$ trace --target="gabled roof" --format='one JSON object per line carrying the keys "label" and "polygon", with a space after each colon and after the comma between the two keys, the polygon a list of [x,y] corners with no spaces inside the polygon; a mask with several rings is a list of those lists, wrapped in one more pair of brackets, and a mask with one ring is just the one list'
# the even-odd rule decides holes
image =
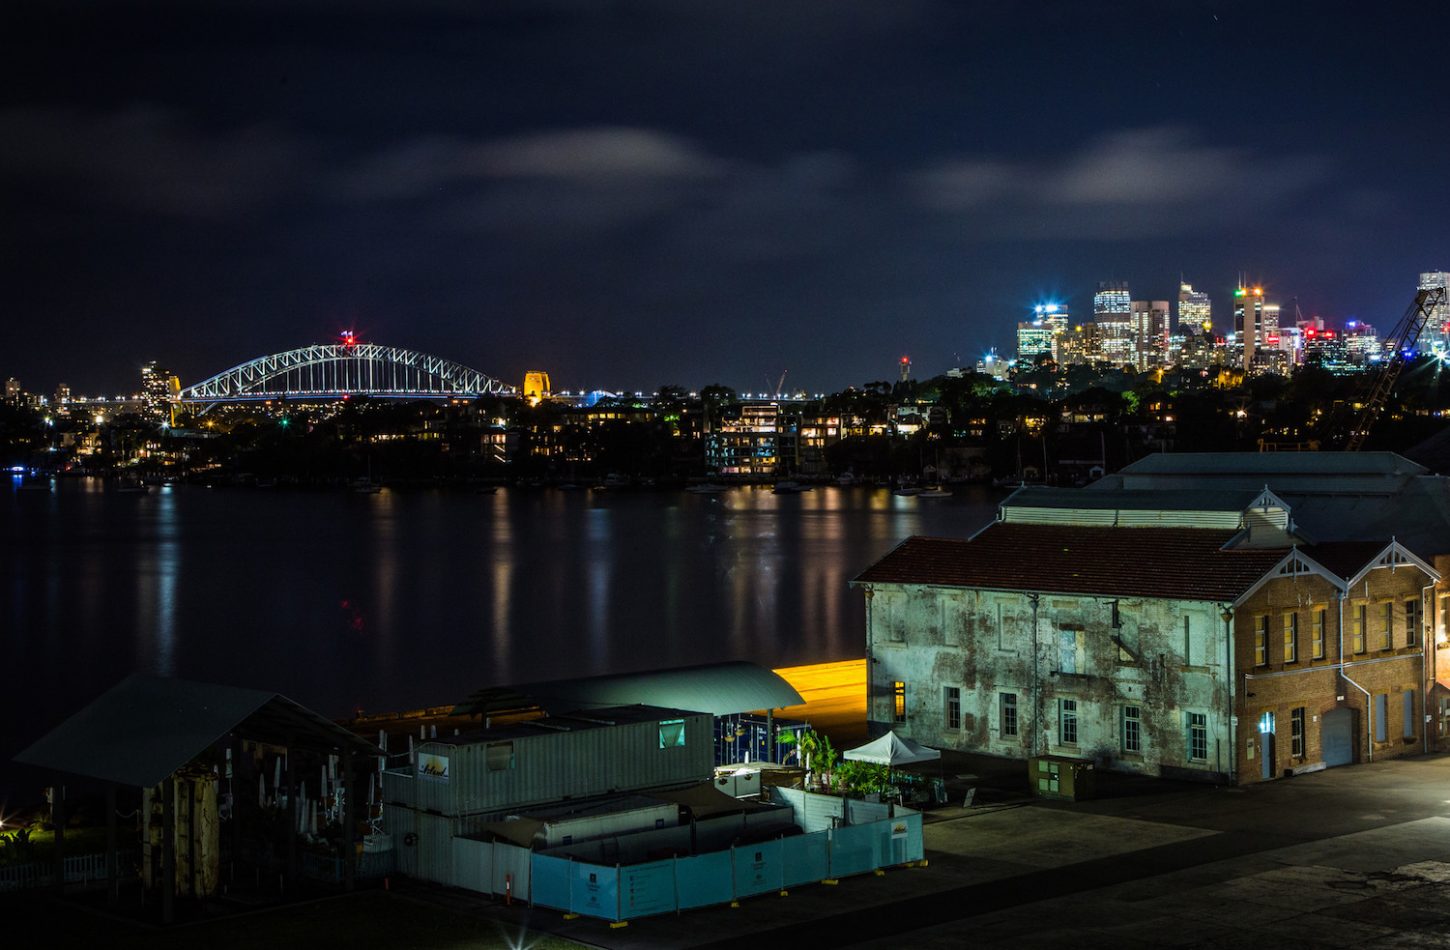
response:
{"label": "gabled roof", "polygon": [[128,677],[15,757],[17,763],[134,787],[151,788],[231,733],[256,740],[332,751],[350,747],[363,754],[376,754],[379,749],[350,731],[276,693],[138,674]]}
{"label": "gabled roof", "polygon": [[1276,579],[1317,575],[1342,592],[1347,591],[1372,570],[1379,568],[1416,568],[1436,582],[1441,576],[1431,565],[1392,539],[1389,543],[1373,542],[1330,542],[1294,548],[1259,580],[1240,594],[1237,603],[1244,602],[1263,586]]}
{"label": "gabled roof", "polygon": [[744,661],[722,663],[481,689],[453,709],[454,715],[468,715],[537,705],[551,712],[566,712],[590,708],[640,704],[703,711],[719,716],[799,705],[805,701],[786,680],[769,669]]}
{"label": "gabled roof", "polygon": [[1418,569],[1433,581],[1439,582],[1441,575],[1426,561],[1397,541],[1392,541],[1375,554],[1354,574],[1348,577],[1348,583],[1351,587],[1356,584],[1372,571],[1376,569],[1392,569],[1407,568]]}
{"label": "gabled roof", "polygon": [[853,579],[853,584],[901,584],[1190,600],[1232,601],[1284,558],[1285,549],[1222,549],[1236,532],[1185,528],[1126,528],[1001,523],[992,525],[970,540],[912,537]]}

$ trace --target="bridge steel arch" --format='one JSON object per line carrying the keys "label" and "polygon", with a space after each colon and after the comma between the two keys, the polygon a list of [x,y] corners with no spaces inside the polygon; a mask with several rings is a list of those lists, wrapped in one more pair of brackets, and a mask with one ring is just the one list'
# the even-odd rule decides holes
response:
{"label": "bridge steel arch", "polygon": [[514,388],[462,364],[415,351],[372,343],[316,344],[254,359],[181,390],[177,402],[204,406],[202,412],[219,403],[271,400],[340,398],[353,395],[406,399],[424,399],[514,394]]}

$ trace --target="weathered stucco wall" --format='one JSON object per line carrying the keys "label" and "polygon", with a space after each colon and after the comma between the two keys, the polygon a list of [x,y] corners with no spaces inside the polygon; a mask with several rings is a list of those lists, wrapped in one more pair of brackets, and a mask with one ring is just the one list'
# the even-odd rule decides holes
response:
{"label": "weathered stucco wall", "polygon": [[[1229,771],[1234,743],[1228,730],[1227,651],[1221,605],[1212,602],[1097,597],[878,584],[867,593],[870,718],[875,729],[892,728],[933,746],[1017,757],[1039,752],[1094,758],[1107,767],[1151,774],[1182,769],[1205,773]],[[960,723],[950,723],[948,688],[960,690]],[[1137,750],[1133,749],[1125,722],[1136,709]],[[1068,711],[1076,715],[1076,743],[1063,730]],[[897,719],[897,682],[904,684],[904,722]],[[1015,698],[1017,729],[1012,735],[1007,697]],[[1195,731],[1199,739],[1190,755],[1190,735]]]}

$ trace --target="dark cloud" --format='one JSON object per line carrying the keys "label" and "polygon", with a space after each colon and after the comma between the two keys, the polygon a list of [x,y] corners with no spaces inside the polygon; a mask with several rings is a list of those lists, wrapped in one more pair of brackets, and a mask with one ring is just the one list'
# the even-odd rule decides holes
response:
{"label": "dark cloud", "polygon": [[102,201],[134,210],[172,216],[214,218],[252,209],[275,199],[297,184],[314,160],[314,149],[270,123],[219,132],[205,131],[170,110],[153,106],[133,106],[111,113],[61,108],[23,108],[0,112],[0,175],[12,182],[52,181]]}

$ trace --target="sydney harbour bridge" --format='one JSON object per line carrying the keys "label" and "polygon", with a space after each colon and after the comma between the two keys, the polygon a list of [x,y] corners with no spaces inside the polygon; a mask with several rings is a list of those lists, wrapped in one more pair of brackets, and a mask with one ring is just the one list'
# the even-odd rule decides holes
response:
{"label": "sydney harbour bridge", "polygon": [[277,400],[336,400],[359,396],[386,399],[428,400],[515,394],[514,388],[477,370],[446,359],[397,347],[358,342],[352,333],[343,333],[339,343],[312,345],[253,359],[181,390],[176,401],[204,412],[219,404]]}

